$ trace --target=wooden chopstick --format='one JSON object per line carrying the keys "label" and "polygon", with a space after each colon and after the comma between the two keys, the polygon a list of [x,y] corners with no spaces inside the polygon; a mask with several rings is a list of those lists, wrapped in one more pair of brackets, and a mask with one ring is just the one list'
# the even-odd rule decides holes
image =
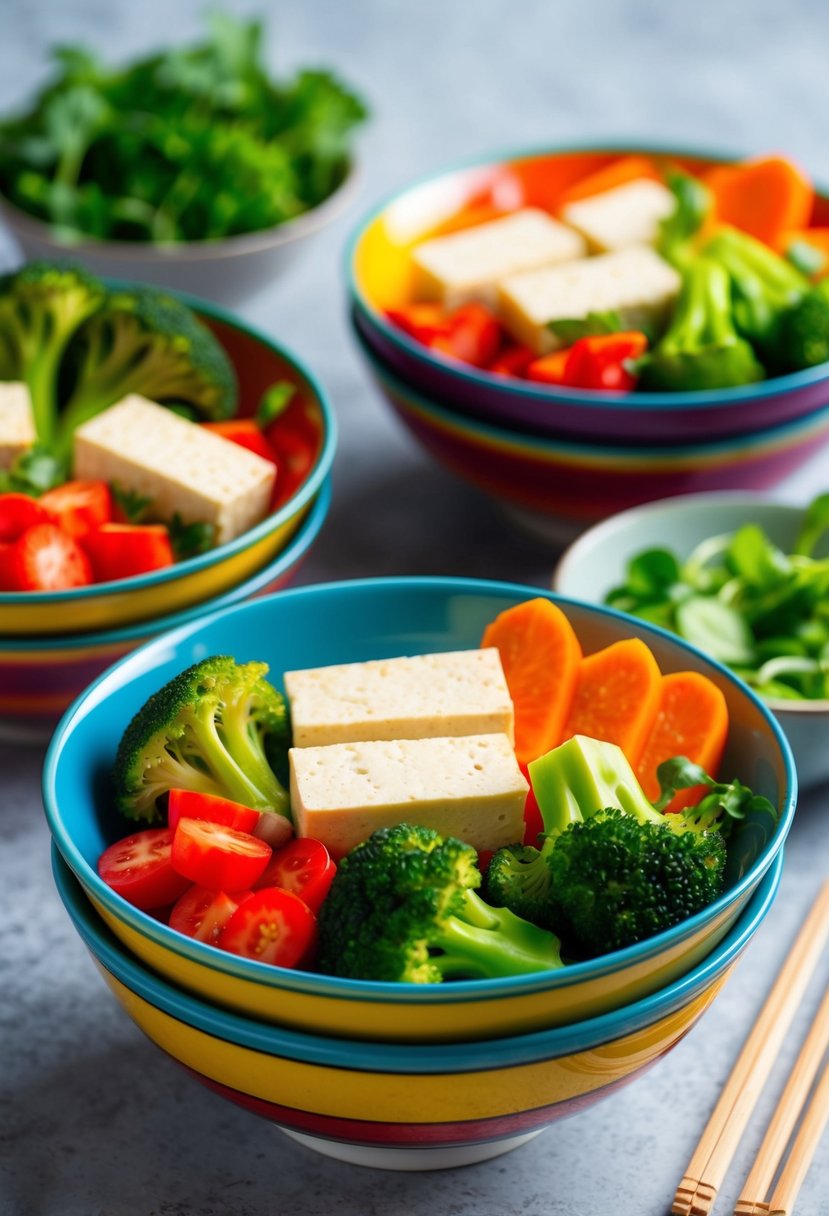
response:
{"label": "wooden chopstick", "polygon": [[812,908],[806,918],[735,1064],[676,1192],[671,1210],[673,1216],[708,1216],[721,1184],[775,1060],[829,935],[829,880],[822,885]]}
{"label": "wooden chopstick", "polygon": [[[829,1113],[829,1073],[825,1072],[816,1090],[777,1186],[768,1202],[765,1201],[829,1045],[829,988],[825,994],[793,1068],[735,1208],[735,1216],[752,1216],[773,1211],[788,1216],[791,1210],[811,1160],[811,1154],[805,1155],[802,1139],[805,1129],[821,1118],[821,1093],[826,1104],[817,1134],[818,1140]],[[801,1165],[805,1167],[799,1175],[798,1170]]]}

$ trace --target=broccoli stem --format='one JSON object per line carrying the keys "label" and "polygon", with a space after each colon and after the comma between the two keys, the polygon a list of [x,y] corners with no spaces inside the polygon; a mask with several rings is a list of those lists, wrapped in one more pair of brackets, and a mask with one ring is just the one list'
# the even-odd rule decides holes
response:
{"label": "broccoli stem", "polygon": [[444,920],[431,943],[445,952],[429,959],[445,978],[494,978],[547,970],[562,966],[556,941],[549,932],[521,919],[505,908],[495,909],[486,904],[472,891],[463,891],[463,915],[451,915]]}
{"label": "broccoli stem", "polygon": [[287,805],[287,796],[272,774],[268,790],[262,789],[250,779],[237,761],[237,757],[245,764],[251,744],[241,748],[240,752],[232,755],[225,745],[219,733],[215,719],[215,705],[211,698],[206,698],[191,719],[194,735],[203,752],[207,763],[232,800],[257,809],[271,809],[283,812]]}

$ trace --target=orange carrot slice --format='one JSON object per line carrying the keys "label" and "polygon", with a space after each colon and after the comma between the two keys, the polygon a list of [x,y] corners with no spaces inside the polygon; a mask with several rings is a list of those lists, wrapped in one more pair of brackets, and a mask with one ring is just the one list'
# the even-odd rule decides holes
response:
{"label": "orange carrot slice", "polygon": [[778,248],[788,231],[807,227],[811,216],[814,200],[813,186],[796,165],[782,157],[771,156],[739,164],[718,166],[708,171],[704,180],[712,192],[717,217],[720,221],[734,225],[774,248]]}
{"label": "orange carrot slice", "polygon": [[631,638],[613,644],[582,659],[575,693],[560,741],[564,742],[574,735],[579,734],[618,745],[635,768],[658,710],[661,685],[661,675],[656,661],[646,644],[639,639]]}
{"label": "orange carrot slice", "polygon": [[[659,764],[674,756],[684,756],[703,767],[709,775],[716,776],[728,733],[729,719],[725,697],[719,687],[697,671],[668,674],[662,678],[658,710],[636,767],[636,772],[646,796],[653,801],[659,796],[660,788],[656,773]],[[678,792],[668,807],[668,811],[675,811],[698,802],[705,786]]]}
{"label": "orange carrot slice", "polygon": [[515,713],[515,751],[519,762],[526,763],[544,754],[557,744],[570,707],[582,658],[581,647],[569,621],[562,611],[548,600],[540,597],[522,603],[504,611],[486,627],[481,643],[482,647],[496,647],[499,651]]}
{"label": "orange carrot slice", "polygon": [[606,166],[577,181],[562,193],[558,205],[562,205],[599,194],[640,179],[663,180],[653,162],[648,158],[640,156],[624,156],[616,159]]}

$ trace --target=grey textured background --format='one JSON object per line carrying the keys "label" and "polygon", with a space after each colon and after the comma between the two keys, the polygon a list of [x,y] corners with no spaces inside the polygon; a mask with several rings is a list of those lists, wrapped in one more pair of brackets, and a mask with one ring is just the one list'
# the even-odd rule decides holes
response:
{"label": "grey textured background", "polygon": [[[559,3],[542,0],[306,0],[259,6],[270,18],[269,53],[274,64],[333,63],[365,93],[376,115],[362,142],[363,192],[349,214],[317,240],[304,260],[243,312],[309,360],[330,390],[342,427],[332,515],[300,578],[305,582],[378,573],[455,573],[548,582],[554,553],[514,532],[486,500],[430,464],[386,414],[348,337],[342,289],[342,243],[359,212],[409,179],[458,158],[514,146],[628,135],[756,152],[784,148],[828,182],[829,17],[822,1],[720,0]],[[826,790],[803,798],[791,839],[782,893],[770,918],[712,1011],[676,1050],[644,1079],[499,1161],[445,1174],[396,1175],[343,1167],[307,1151],[188,1080],[139,1034],[107,994],[57,902],[48,870],[48,838],[38,799],[39,751],[0,747],[0,1216],[428,1216],[662,1216],[749,1025],[827,866]],[[114,57],[198,34],[201,0],[3,0],[0,4],[0,110],[14,104],[46,75],[49,44],[84,39]],[[716,1211],[729,1213],[795,1051],[794,1035],[739,1153]],[[827,1212],[829,1149],[824,1142],[797,1209],[809,1216]],[[800,500],[829,481],[823,455],[778,492]],[[801,1035],[817,1002],[812,991],[795,1025]]]}

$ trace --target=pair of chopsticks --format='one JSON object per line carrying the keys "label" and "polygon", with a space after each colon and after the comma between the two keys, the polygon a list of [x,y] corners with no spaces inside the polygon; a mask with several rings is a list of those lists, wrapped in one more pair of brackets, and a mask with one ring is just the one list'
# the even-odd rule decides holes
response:
{"label": "pair of chopsticks", "polygon": [[[823,884],[732,1071],[673,1199],[672,1216],[708,1216],[750,1118],[829,937],[829,880]],[[829,994],[827,990],[787,1083],[736,1206],[733,1216],[791,1216],[794,1204],[829,1117],[829,1064],[813,1089],[814,1081],[829,1046]],[[799,1119],[800,1126],[782,1170],[779,1166]],[[812,1089],[812,1097],[804,1114],[802,1110]]]}

